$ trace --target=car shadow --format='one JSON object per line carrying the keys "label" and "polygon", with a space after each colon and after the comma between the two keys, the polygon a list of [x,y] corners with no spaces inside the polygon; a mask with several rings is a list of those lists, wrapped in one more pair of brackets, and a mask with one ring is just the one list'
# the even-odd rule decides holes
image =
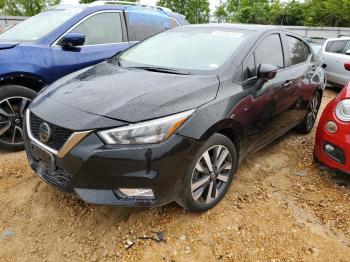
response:
{"label": "car shadow", "polygon": [[331,169],[327,167],[317,164],[317,169],[320,170],[322,175],[330,182],[336,186],[342,188],[346,189],[345,190],[350,192],[350,174],[346,173],[342,171]]}

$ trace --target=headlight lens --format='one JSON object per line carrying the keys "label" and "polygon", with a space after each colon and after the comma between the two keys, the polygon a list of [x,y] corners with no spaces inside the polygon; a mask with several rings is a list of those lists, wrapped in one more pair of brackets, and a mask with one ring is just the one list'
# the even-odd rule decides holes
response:
{"label": "headlight lens", "polygon": [[337,107],[336,108],[336,112],[335,110],[336,115],[339,120],[347,122],[350,121],[350,99],[345,99],[338,103]]}
{"label": "headlight lens", "polygon": [[182,126],[195,111],[195,110],[188,111],[173,115],[162,118],[141,123],[138,124],[134,124],[123,127],[98,132],[98,134],[103,140],[107,144],[145,144],[158,143],[166,140],[181,126]]}

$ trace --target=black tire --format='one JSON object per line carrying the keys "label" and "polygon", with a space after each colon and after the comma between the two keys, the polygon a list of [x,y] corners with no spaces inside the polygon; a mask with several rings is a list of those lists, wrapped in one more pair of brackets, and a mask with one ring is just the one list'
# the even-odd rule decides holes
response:
{"label": "black tire", "polygon": [[[0,149],[11,151],[23,150],[24,146],[23,139],[20,132],[23,132],[23,122],[24,110],[35,97],[37,93],[31,89],[18,85],[5,85],[0,87]],[[11,135],[15,134],[15,140]],[[6,129],[5,133],[2,132]],[[10,102],[10,105],[7,103]]]}
{"label": "black tire", "polygon": [[[295,129],[298,133],[305,134],[306,134],[310,133],[315,124],[318,112],[320,107],[321,101],[321,96],[319,92],[316,92],[310,104],[306,115],[301,124],[298,125]],[[318,104],[315,106],[314,102]]]}
{"label": "black tire", "polygon": [[[229,188],[236,171],[237,165],[237,152],[235,146],[229,138],[220,134],[214,134],[203,144],[196,154],[193,161],[186,172],[183,183],[184,183],[183,188],[176,201],[182,207],[187,210],[197,212],[204,212],[214,207],[224,196]],[[207,172],[210,169],[206,169],[207,174],[198,172],[197,163],[200,163],[202,169],[203,167],[202,163],[207,163],[203,157],[203,156],[207,151],[211,161],[212,159],[214,163],[213,168],[219,173],[211,172]],[[210,180],[206,186],[198,187],[197,191],[192,191],[191,187],[195,185],[200,180],[206,179],[208,175]],[[216,165],[220,166],[220,161],[221,163],[221,168],[226,165],[227,167],[220,172],[216,169]],[[200,198],[196,200],[194,196],[198,190],[202,192]],[[203,203],[200,201],[207,201],[209,193],[210,191],[211,193],[209,198],[211,202],[209,203]],[[214,160],[214,153],[210,151],[219,152],[218,156]],[[225,154],[228,151],[227,157],[222,161],[226,161],[225,163],[221,161]],[[220,180],[219,177],[227,179],[227,181]],[[193,183],[193,179],[197,179],[195,183]],[[231,170],[228,169],[230,165],[231,162]],[[215,192],[209,189],[214,188]],[[200,174],[200,178],[196,177]]]}

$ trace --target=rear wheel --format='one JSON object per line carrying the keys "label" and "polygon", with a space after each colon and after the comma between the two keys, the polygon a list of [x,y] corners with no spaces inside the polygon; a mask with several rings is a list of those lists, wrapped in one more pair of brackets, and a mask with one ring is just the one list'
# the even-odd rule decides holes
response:
{"label": "rear wheel", "polygon": [[36,92],[30,89],[26,88],[22,86],[14,85],[8,85],[0,87],[0,149],[10,150],[13,151],[20,150],[24,148],[23,136],[23,122],[25,111],[29,104],[36,95]]}
{"label": "rear wheel", "polygon": [[321,96],[319,92],[316,92],[316,93],[312,99],[311,103],[310,104],[306,115],[302,123],[296,127],[296,131],[303,134],[308,134],[312,129],[313,128],[316,121],[317,116],[321,102]]}
{"label": "rear wheel", "polygon": [[225,136],[220,134],[214,134],[197,152],[193,162],[186,173],[184,181],[184,186],[182,191],[176,202],[189,211],[202,212],[208,210],[216,205],[223,197],[226,193],[234,177],[237,164],[237,155],[235,147],[231,140]]}

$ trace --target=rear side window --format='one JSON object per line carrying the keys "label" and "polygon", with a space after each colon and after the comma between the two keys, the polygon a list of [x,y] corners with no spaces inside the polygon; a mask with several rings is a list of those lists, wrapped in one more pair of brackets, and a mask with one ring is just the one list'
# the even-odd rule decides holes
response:
{"label": "rear side window", "polygon": [[100,13],[92,16],[84,21],[74,28],[71,32],[84,34],[86,39],[84,45],[94,45],[105,44],[118,43],[122,42],[122,31],[121,18],[119,13],[115,12],[107,12],[105,13]]}
{"label": "rear side window", "polygon": [[[306,50],[307,46],[305,45],[303,41],[295,37],[289,36],[287,36],[288,43],[290,52],[291,64],[292,65],[294,65],[305,62],[307,59],[310,52],[309,50]],[[308,54],[305,52],[308,51]]]}
{"label": "rear side window", "polygon": [[259,45],[256,49],[255,53],[256,63],[257,67],[261,64],[269,64],[282,68],[284,67],[284,59],[282,46],[280,36],[277,34],[273,34],[264,39]]}
{"label": "rear side window", "polygon": [[350,41],[342,40],[338,40],[336,41],[332,41],[328,42],[328,43],[325,50],[327,52],[334,53],[343,54],[347,53],[345,52],[350,49]]}
{"label": "rear side window", "polygon": [[136,13],[128,12],[128,25],[129,41],[141,41],[163,31],[168,29],[170,27],[170,23],[172,19],[170,19],[166,16],[160,15],[152,15],[141,13]]}

